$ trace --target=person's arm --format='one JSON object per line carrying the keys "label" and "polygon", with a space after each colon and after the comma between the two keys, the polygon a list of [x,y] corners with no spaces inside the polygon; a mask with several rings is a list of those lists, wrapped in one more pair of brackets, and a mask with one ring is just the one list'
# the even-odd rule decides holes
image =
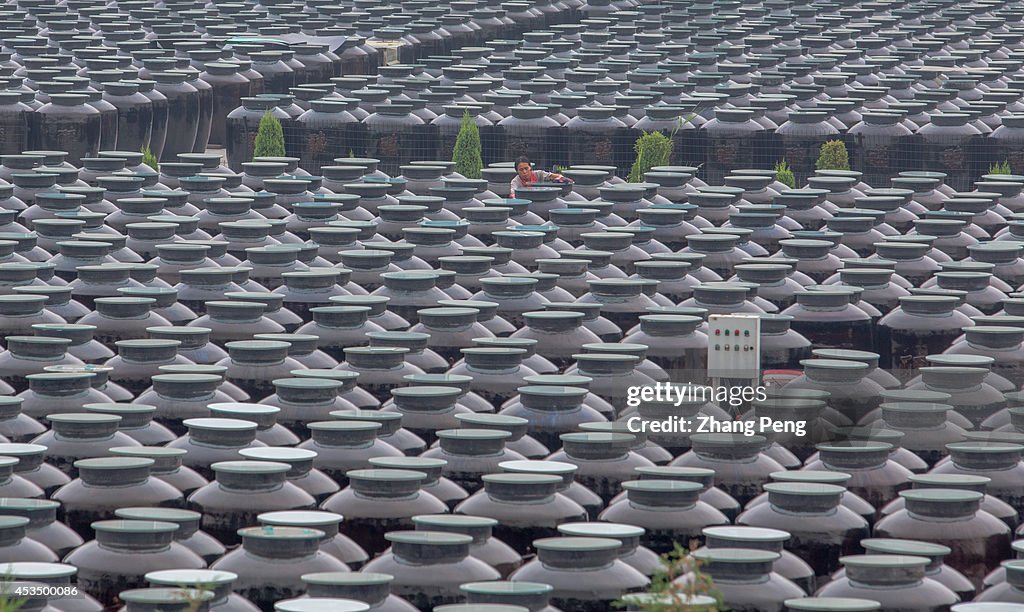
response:
{"label": "person's arm", "polygon": [[516,189],[523,186],[523,183],[518,175],[512,179],[510,183],[510,198],[515,198]]}

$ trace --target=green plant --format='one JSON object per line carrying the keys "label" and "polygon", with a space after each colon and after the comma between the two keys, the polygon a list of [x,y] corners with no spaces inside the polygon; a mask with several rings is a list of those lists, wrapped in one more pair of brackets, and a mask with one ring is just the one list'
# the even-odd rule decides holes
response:
{"label": "green plant", "polygon": [[820,154],[816,163],[816,169],[821,170],[850,170],[849,159],[846,146],[841,140],[829,140],[820,147]]}
{"label": "green plant", "polygon": [[452,160],[455,164],[455,171],[465,177],[472,179],[479,179],[482,175],[483,164],[481,154],[482,147],[481,145],[479,129],[468,112],[464,111],[460,127],[453,150]]}
{"label": "green plant", "polygon": [[159,164],[158,160],[149,147],[144,145],[140,150],[143,155],[142,163],[150,167],[155,171],[159,171]]}
{"label": "green plant", "polygon": [[179,584],[179,593],[187,604],[186,612],[199,612],[204,609],[208,603],[215,595],[216,585],[213,583],[196,583],[194,584]]}
{"label": "green plant", "polygon": [[[679,543],[675,541],[673,550],[660,556],[662,565],[653,575],[646,595],[627,595],[615,603],[616,607],[632,606],[644,612],[715,612],[725,610],[721,594],[714,585],[712,578],[701,570],[703,564]],[[707,598],[714,599],[716,603],[710,606],[699,600]],[[689,549],[695,549],[700,545],[697,540],[691,540]]]}
{"label": "green plant", "polygon": [[1012,170],[1008,162],[1004,160],[1003,162],[990,165],[988,170],[988,174],[1004,175],[1008,175],[1012,174]]}
{"label": "green plant", "polygon": [[[662,132],[643,133],[634,144],[634,150],[637,154],[637,158],[634,162],[626,182],[634,183],[644,182],[644,174],[655,167],[668,165],[671,161],[676,135],[684,125],[691,122],[697,113],[692,112],[687,115],[679,117],[676,125],[667,136]],[[704,164],[693,164],[699,168]]]}
{"label": "green plant", "polygon": [[553,172],[559,174],[563,174],[565,171],[569,170],[569,166],[561,165],[557,164],[553,166]]}
{"label": "green plant", "polygon": [[353,159],[355,158],[354,151],[351,149],[350,148],[348,157],[351,159]]}
{"label": "green plant", "polygon": [[634,148],[637,155],[627,179],[628,183],[639,183],[645,180],[644,175],[654,167],[668,165],[670,160],[673,147],[672,139],[661,132],[645,132],[635,141]]}
{"label": "green plant", "polygon": [[12,593],[15,589],[12,585],[12,580],[9,574],[0,578],[0,612],[16,612],[23,607],[29,598],[15,598]]}
{"label": "green plant", "polygon": [[268,111],[262,116],[255,139],[254,152],[254,158],[263,157],[282,157],[286,155],[285,150],[285,144],[283,130],[280,120],[275,117]]}
{"label": "green plant", "polygon": [[776,163],[774,169],[776,173],[776,179],[787,186],[791,189],[796,189],[796,180],[791,168],[785,160],[783,160]]}

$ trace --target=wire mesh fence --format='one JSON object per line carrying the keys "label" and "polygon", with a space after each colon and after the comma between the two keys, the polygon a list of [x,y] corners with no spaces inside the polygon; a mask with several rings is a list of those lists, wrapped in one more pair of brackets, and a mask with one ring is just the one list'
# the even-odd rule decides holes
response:
{"label": "wire mesh fence", "polygon": [[[570,125],[545,126],[519,120],[502,125],[479,123],[482,162],[487,165],[527,156],[537,168],[549,170],[572,165],[597,165],[614,166],[618,175],[627,176],[637,156],[634,145],[643,132],[659,131],[673,140],[670,164],[697,167],[699,178],[716,184],[736,169],[755,168],[770,169],[783,160],[792,168],[798,187],[814,174],[821,146],[828,140],[840,140],[847,146],[850,169],[864,173],[863,180],[869,184],[882,185],[902,171],[929,170],[947,173],[947,183],[957,190],[968,190],[972,182],[988,172],[991,165],[1011,157],[1018,159],[1024,155],[991,138],[977,136],[961,139],[955,137],[927,138],[917,134],[898,136],[873,133],[849,133],[840,135],[795,137],[781,135],[769,130],[733,132],[691,126],[645,130],[639,121],[632,127],[587,126],[587,130]],[[379,159],[382,172],[397,174],[399,166],[418,160],[451,159],[459,130],[458,122],[379,121],[373,115],[365,120],[345,123],[318,122],[281,118],[287,155],[301,158],[303,167],[312,172],[340,157],[370,157]],[[229,140],[227,153],[230,167],[237,170],[251,158],[258,121],[249,121],[244,135]]]}

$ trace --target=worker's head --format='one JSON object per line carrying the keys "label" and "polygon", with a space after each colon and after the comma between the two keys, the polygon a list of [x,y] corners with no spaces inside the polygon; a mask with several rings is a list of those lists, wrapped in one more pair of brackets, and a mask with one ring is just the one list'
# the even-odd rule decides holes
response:
{"label": "worker's head", "polygon": [[528,182],[532,180],[532,168],[531,163],[527,157],[523,156],[516,159],[515,164],[515,169],[520,179],[525,182]]}

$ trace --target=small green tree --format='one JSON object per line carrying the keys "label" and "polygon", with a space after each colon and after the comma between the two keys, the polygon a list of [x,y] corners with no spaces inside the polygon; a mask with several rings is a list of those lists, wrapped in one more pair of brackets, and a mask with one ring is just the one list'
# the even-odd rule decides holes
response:
{"label": "small green tree", "polygon": [[644,175],[655,167],[669,165],[673,147],[672,139],[661,132],[656,131],[651,133],[645,132],[635,141],[634,148],[637,155],[626,182],[633,183],[645,182]]}
{"label": "small green tree", "polygon": [[1011,168],[1008,162],[1004,160],[1003,162],[990,165],[988,170],[988,174],[1003,175],[1008,175],[1012,174]]}
{"label": "small green tree", "polygon": [[254,158],[263,157],[282,157],[286,155],[285,150],[285,144],[283,130],[280,120],[275,117],[268,111],[263,116],[260,122],[256,136],[254,146]]}
{"label": "small green tree", "polygon": [[150,167],[155,171],[159,171],[159,164],[158,160],[149,147],[144,145],[140,151],[143,155],[142,163]]}
{"label": "small green tree", "polygon": [[479,130],[468,111],[464,111],[459,131],[454,147],[452,160],[455,164],[455,172],[467,178],[478,179],[482,176],[483,163],[481,153],[482,149]]}
{"label": "small green tree", "polygon": [[776,179],[787,186],[791,189],[796,189],[796,180],[794,174],[786,161],[783,160],[776,163],[774,169],[776,173]]}
{"label": "small green tree", "polygon": [[841,140],[829,140],[820,147],[820,154],[816,163],[816,169],[821,170],[850,170],[849,159],[846,146]]}
{"label": "small green tree", "polygon": [[[716,588],[711,577],[701,570],[702,562],[690,554],[690,550],[700,547],[698,540],[691,540],[689,551],[676,541],[672,551],[661,555],[662,566],[652,575],[647,594],[626,595],[615,603],[616,607],[632,606],[644,612],[713,612],[726,610],[721,593]],[[684,576],[688,576],[687,580],[677,580]],[[707,599],[713,600],[717,603],[710,604]]]}
{"label": "small green tree", "polygon": [[14,596],[14,592],[18,589],[14,585],[9,573],[0,578],[0,612],[17,612],[28,602],[28,598],[19,598]]}

